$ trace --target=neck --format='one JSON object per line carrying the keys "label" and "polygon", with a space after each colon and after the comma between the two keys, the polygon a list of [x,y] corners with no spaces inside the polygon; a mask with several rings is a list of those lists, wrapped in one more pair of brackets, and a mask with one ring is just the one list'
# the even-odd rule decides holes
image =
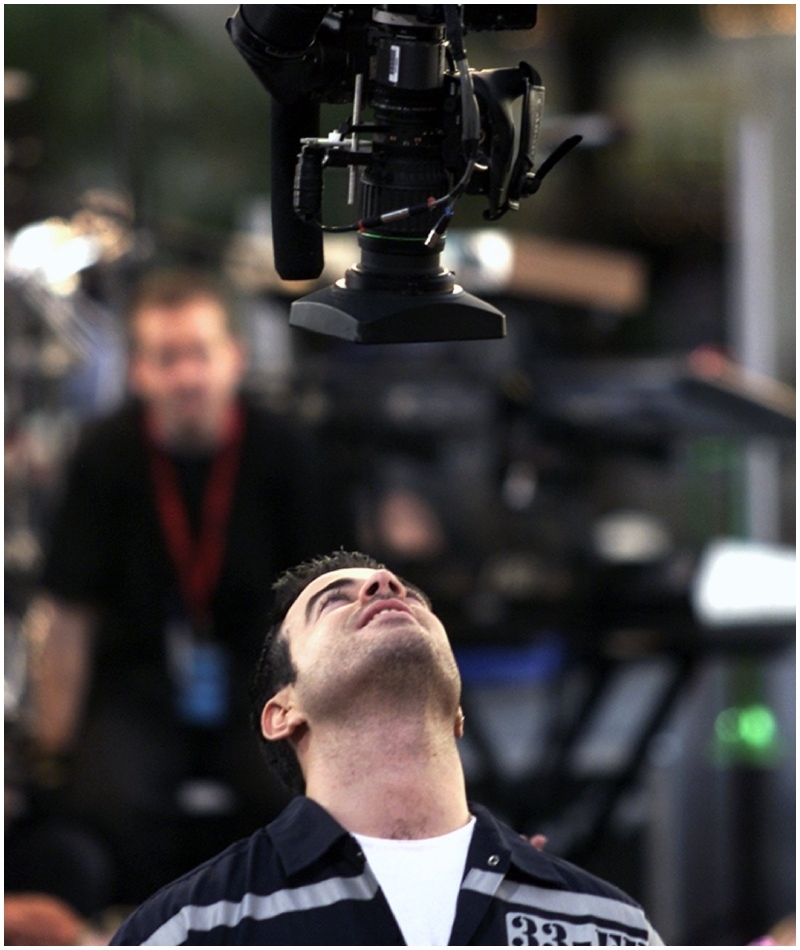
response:
{"label": "neck", "polygon": [[166,412],[162,413],[151,407],[147,411],[148,426],[150,434],[156,444],[168,452],[192,454],[213,453],[225,444],[233,428],[237,412],[236,403],[222,407],[214,413],[206,414],[203,418],[190,420],[178,419]]}
{"label": "neck", "polygon": [[303,761],[307,778],[307,795],[321,804],[348,830],[373,837],[400,839],[420,839],[442,835],[461,828],[469,819],[463,773],[451,724],[421,716],[417,721],[386,712],[383,716],[370,717],[367,728],[317,727],[305,735],[299,752]]}

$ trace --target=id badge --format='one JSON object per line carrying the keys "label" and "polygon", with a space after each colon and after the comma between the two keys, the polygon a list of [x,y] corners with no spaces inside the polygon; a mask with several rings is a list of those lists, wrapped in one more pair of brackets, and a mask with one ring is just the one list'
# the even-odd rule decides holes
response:
{"label": "id badge", "polygon": [[175,692],[176,711],[180,720],[192,726],[215,727],[221,726],[227,718],[230,687],[230,660],[227,650],[221,644],[207,640],[198,640],[189,622],[171,622],[167,628],[167,651]]}

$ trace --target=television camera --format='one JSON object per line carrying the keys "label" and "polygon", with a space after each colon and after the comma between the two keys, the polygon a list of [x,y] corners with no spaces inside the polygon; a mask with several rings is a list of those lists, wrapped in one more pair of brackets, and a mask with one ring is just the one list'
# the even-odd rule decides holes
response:
{"label": "television camera", "polygon": [[[500,311],[463,290],[439,261],[455,206],[464,195],[483,195],[488,201],[483,217],[495,221],[537,190],[546,174],[581,138],[567,139],[534,171],[534,158],[544,104],[544,88],[537,71],[525,62],[511,68],[472,70],[468,62],[463,38],[468,31],[532,29],[536,22],[536,5],[483,6],[477,5],[241,5],[226,25],[233,42],[272,97],[271,126],[272,223],[275,266],[283,280],[316,280],[324,270],[323,232],[357,232],[361,258],[335,284],[292,302],[290,324],[319,333],[361,343],[491,339],[505,336],[505,317]],[[345,226],[322,222],[324,171],[334,167],[349,169],[348,204],[358,203],[358,219]],[[336,131],[320,136],[320,104],[352,104],[352,112]],[[514,105],[519,102],[519,128],[515,128]]]}

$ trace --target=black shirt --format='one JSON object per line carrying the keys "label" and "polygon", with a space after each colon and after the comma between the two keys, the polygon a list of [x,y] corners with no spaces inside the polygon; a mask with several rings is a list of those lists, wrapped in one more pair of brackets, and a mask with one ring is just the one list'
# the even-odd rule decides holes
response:
{"label": "black shirt", "polygon": [[[96,647],[94,691],[119,688],[114,679],[137,670],[159,677],[165,676],[164,626],[179,600],[177,579],[159,522],[142,425],[142,408],[132,403],[86,430],[68,469],[63,499],[56,513],[43,575],[44,588],[58,599],[98,607],[102,623]],[[248,676],[258,655],[271,602],[271,585],[279,571],[331,548],[331,531],[319,508],[319,492],[314,488],[318,470],[310,447],[283,421],[248,403],[238,476],[236,481],[221,574],[211,602],[214,637],[227,646],[236,668]],[[211,459],[176,460],[190,518],[195,526]]]}

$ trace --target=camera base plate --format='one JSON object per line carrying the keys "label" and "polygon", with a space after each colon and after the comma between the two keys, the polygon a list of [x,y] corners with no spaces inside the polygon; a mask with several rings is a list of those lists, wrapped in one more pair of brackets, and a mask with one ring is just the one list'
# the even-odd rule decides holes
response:
{"label": "camera base plate", "polygon": [[505,315],[493,306],[466,292],[457,285],[449,293],[408,294],[366,290],[348,290],[341,281],[292,302],[290,313],[290,325],[320,334],[366,344],[458,341],[504,338],[506,334]]}

